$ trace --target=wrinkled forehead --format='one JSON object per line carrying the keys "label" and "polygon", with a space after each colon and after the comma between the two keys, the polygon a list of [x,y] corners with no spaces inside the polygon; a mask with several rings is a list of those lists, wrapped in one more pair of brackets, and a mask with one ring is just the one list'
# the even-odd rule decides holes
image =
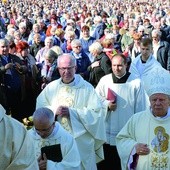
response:
{"label": "wrinkled forehead", "polygon": [[66,67],[75,66],[75,64],[71,57],[66,55],[64,56],[61,57],[63,58],[59,58],[58,62],[58,66],[61,67]]}
{"label": "wrinkled forehead", "polygon": [[125,64],[124,59],[120,56],[114,56],[112,59],[112,65],[121,65]]}
{"label": "wrinkled forehead", "polygon": [[162,92],[163,93],[159,93],[157,92],[156,94],[156,92],[149,97],[152,99],[158,99],[156,98],[168,99],[170,96],[169,95]]}
{"label": "wrinkled forehead", "polygon": [[59,62],[58,66],[61,67],[67,67],[74,66],[74,64],[71,60],[67,59],[66,60],[62,59],[59,61]]}

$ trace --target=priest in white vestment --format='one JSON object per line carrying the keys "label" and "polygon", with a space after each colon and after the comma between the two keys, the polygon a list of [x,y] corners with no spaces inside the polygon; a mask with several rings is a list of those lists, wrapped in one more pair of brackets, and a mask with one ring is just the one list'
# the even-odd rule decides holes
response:
{"label": "priest in white vestment", "polygon": [[[147,108],[149,104],[147,100],[147,96],[141,84],[141,81],[132,74],[131,74],[126,70],[127,66],[127,62],[125,56],[121,54],[116,54],[112,59],[112,71],[114,72],[101,78],[96,88],[97,92],[102,99],[103,103],[108,111],[107,111],[105,116],[106,128],[106,132],[107,141],[104,147],[105,160],[98,165],[98,169],[105,170],[110,170],[110,167],[117,170],[121,170],[120,160],[118,154],[116,150],[116,145],[115,140],[116,136],[132,115]],[[109,93],[114,93],[115,97],[114,102]]]}
{"label": "priest in white vestment", "polygon": [[1,104],[0,107],[0,169],[3,170],[38,170],[38,164],[36,159],[35,152],[33,144],[33,142],[30,138],[29,133],[28,135],[27,131],[23,125],[16,120],[6,115],[6,112],[2,106]]}
{"label": "priest in white vestment", "polygon": [[127,123],[122,129],[119,133],[116,138],[116,143],[119,155],[120,155],[121,159],[122,170],[170,170],[170,139],[169,141],[170,130],[170,75],[167,71],[162,68],[157,68],[152,71],[148,78],[147,76],[148,80],[145,84],[145,88],[148,94],[151,105],[151,107],[144,111],[137,113],[131,117]]}
{"label": "priest in white vestment", "polygon": [[58,67],[61,78],[50,83],[40,94],[37,99],[36,108],[47,107],[51,109],[56,115],[58,120],[64,128],[72,134],[76,141],[80,155],[82,163],[82,169],[87,170],[97,170],[96,162],[103,160],[103,153],[102,146],[106,139],[105,131],[104,114],[106,110],[102,107],[102,103],[96,93],[92,85],[87,82],[79,75],[75,75],[76,69],[76,61],[75,57],[68,54],[64,54],[58,57]]}
{"label": "priest in white vestment", "polygon": [[[53,158],[45,160],[44,166],[46,167],[46,170],[81,170],[80,162],[80,157],[76,142],[72,135],[67,132],[58,122],[55,122],[54,114],[50,109],[46,108],[39,108],[34,112],[33,117],[34,126],[29,132],[34,141],[34,144],[38,161],[38,162],[43,161],[41,156],[41,148],[50,146],[54,148],[49,152],[54,155]],[[50,159],[55,159],[55,161],[54,161]],[[55,148],[58,146],[58,149]]]}

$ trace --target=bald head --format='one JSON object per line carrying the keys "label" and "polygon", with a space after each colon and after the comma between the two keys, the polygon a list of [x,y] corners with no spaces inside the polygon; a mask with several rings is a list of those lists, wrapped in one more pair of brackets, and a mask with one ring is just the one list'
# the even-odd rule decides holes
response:
{"label": "bald head", "polygon": [[74,78],[76,71],[76,58],[70,54],[65,53],[61,55],[58,58],[57,62],[60,75],[63,83],[67,84],[71,83],[74,79]]}
{"label": "bald head", "polygon": [[70,63],[70,65],[72,65],[76,66],[76,59],[73,55],[66,53],[64,53],[58,57],[57,63],[60,68],[63,62],[64,63]]}
{"label": "bald head", "polygon": [[51,110],[45,107],[41,107],[43,108],[38,108],[33,114],[33,121],[34,123],[37,122],[41,124],[51,124],[53,123],[55,119],[54,114]]}

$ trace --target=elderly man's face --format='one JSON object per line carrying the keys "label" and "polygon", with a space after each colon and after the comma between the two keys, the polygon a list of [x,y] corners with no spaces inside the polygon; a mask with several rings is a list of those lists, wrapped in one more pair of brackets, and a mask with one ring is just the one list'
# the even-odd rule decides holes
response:
{"label": "elderly man's face", "polygon": [[150,99],[151,107],[154,115],[159,117],[163,117],[167,114],[168,108],[170,105],[170,100],[169,98],[166,94],[159,93],[151,95],[149,99]]}
{"label": "elderly man's face", "polygon": [[36,120],[34,120],[34,127],[36,131],[38,134],[39,135],[43,138],[47,138],[52,132],[54,128],[55,124],[54,122],[50,124],[50,122],[48,121],[42,123]]}
{"label": "elderly man's face", "polygon": [[62,58],[58,64],[58,67],[61,78],[63,82],[67,84],[71,83],[74,79],[74,76],[76,71],[76,67],[74,63],[72,63],[69,57],[67,59],[67,55],[66,57]]}
{"label": "elderly man's face", "polygon": [[160,38],[159,35],[155,34],[157,33],[152,33],[152,39],[153,43],[158,42],[159,42]]}
{"label": "elderly man's face", "polygon": [[0,46],[0,55],[7,55],[9,51],[9,45],[4,44],[6,43],[1,43]]}

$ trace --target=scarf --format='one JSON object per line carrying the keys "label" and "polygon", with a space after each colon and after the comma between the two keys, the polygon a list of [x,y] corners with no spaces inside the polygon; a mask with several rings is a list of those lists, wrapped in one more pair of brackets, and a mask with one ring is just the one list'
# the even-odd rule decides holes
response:
{"label": "scarf", "polygon": [[57,65],[57,60],[53,60],[55,61],[50,65],[47,65],[44,61],[44,63],[41,70],[41,76],[47,78],[48,81],[51,81],[52,75]]}

